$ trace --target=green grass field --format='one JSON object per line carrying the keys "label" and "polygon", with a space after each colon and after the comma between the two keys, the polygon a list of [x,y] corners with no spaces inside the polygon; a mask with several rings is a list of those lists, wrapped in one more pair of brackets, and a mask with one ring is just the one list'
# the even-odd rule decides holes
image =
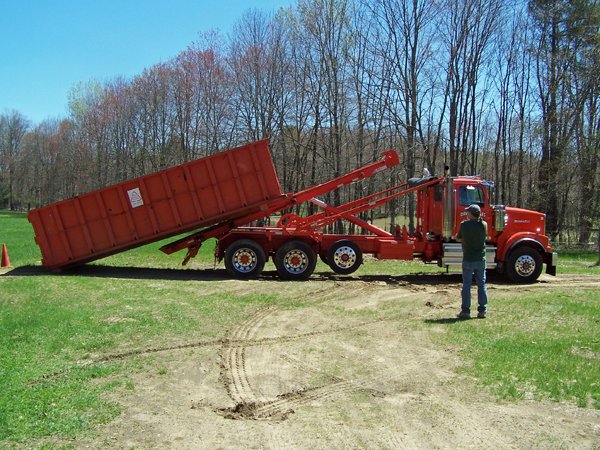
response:
{"label": "green grass field", "polygon": [[[67,274],[51,274],[40,268],[40,255],[25,215],[0,211],[0,243],[7,243],[13,271],[0,271],[0,444],[0,448],[16,445],[35,446],[49,438],[67,439],[79,436],[120,415],[120,406],[114,399],[136,388],[131,374],[148,370],[163,374],[165,370],[152,364],[152,356],[135,356],[135,350],[204,340],[222,338],[227,327],[242,320],[249,311],[274,303],[290,308],[306,307],[283,289],[267,295],[248,290],[234,296],[220,292],[218,283],[223,280],[222,270],[216,280],[210,278],[214,261],[212,245],[206,245],[188,270],[179,267],[183,254],[167,256],[158,251],[160,242],[116,255]],[[486,321],[470,321],[451,326],[421,320],[412,323],[421,330],[431,331],[440,346],[457,346],[466,362],[464,370],[505,399],[531,398],[573,402],[582,407],[600,408],[600,292],[592,290],[576,290],[563,288],[548,294],[519,293],[496,307],[494,317]],[[425,266],[419,263],[368,260],[357,275],[399,275],[443,272],[436,266]],[[599,267],[590,267],[595,261],[595,254],[562,254],[559,265],[559,273],[600,275]],[[109,357],[129,352],[134,352],[131,358]],[[317,272],[326,270],[326,265],[318,265]],[[295,282],[294,289],[301,289],[301,284]],[[398,311],[380,311],[389,315]],[[191,290],[196,300],[189,300]],[[271,262],[266,270],[274,270]]]}
{"label": "green grass field", "polygon": [[580,251],[566,251],[559,253],[559,265],[561,272],[566,273],[579,274],[596,274],[600,275],[600,266],[596,264],[598,260],[598,256],[596,252]]}
{"label": "green grass field", "polygon": [[462,355],[472,363],[464,369],[466,373],[473,375],[504,399],[530,399],[573,400],[581,407],[600,408],[600,291],[574,289],[549,293],[521,295],[505,301],[494,307],[493,320],[481,321],[469,321],[457,327],[450,327],[447,334],[443,335],[442,342],[462,342]]}

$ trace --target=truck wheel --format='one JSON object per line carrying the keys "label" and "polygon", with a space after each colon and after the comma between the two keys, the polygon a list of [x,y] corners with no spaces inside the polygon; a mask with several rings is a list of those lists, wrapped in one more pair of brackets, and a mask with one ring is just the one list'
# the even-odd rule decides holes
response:
{"label": "truck wheel", "polygon": [[274,262],[278,273],[282,279],[293,280],[307,280],[314,271],[316,264],[316,254],[312,248],[306,243],[299,241],[292,241],[285,244],[277,250],[274,258]]}
{"label": "truck wheel", "polygon": [[232,243],[225,251],[225,265],[227,270],[233,277],[240,278],[252,278],[256,277],[263,271],[266,260],[265,254],[261,246],[252,240],[242,239]]}
{"label": "truck wheel", "polygon": [[537,280],[542,271],[542,259],[540,253],[535,249],[528,247],[519,247],[510,253],[507,263],[506,271],[508,278],[515,282],[524,284],[531,283]]}
{"label": "truck wheel", "polygon": [[363,261],[362,251],[357,244],[350,240],[341,240],[334,243],[329,249],[327,257],[327,260],[330,267],[335,273],[342,274],[350,274],[354,272],[359,268]]}

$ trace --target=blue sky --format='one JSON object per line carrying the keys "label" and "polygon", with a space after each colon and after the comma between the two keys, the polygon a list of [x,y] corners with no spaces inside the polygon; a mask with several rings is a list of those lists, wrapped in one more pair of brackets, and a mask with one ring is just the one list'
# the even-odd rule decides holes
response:
{"label": "blue sky", "polygon": [[295,4],[295,0],[187,0],[0,0],[0,114],[16,109],[36,124],[45,119],[67,116],[67,93],[75,83],[92,79],[101,81],[120,76],[130,77],[139,73],[146,67],[170,59],[183,50],[203,32],[216,29],[226,36],[236,21],[249,9],[257,9],[266,12],[274,12],[280,7]]}

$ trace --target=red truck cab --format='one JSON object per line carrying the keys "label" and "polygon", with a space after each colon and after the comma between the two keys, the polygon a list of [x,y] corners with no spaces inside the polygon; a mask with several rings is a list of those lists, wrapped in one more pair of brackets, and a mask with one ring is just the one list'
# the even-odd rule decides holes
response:
{"label": "red truck cab", "polygon": [[482,213],[481,217],[488,224],[487,249],[487,262],[488,268],[503,272],[513,281],[523,283],[534,282],[542,272],[544,262],[547,274],[556,275],[557,254],[552,251],[548,237],[545,233],[545,214],[536,211],[491,204],[491,194],[493,184],[479,177],[463,176],[414,180],[413,184],[423,183],[424,187],[418,191],[416,236],[425,236],[427,240],[440,242],[442,257],[438,258],[437,252],[425,259],[438,259],[439,264],[446,267],[459,266],[462,261],[462,246],[453,238],[457,233],[461,222],[467,219],[465,208],[474,203],[480,206]]}

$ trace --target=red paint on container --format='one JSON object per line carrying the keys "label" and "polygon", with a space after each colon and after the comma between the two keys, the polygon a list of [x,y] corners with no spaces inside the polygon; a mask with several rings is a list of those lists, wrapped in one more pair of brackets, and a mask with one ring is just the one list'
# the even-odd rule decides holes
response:
{"label": "red paint on container", "polygon": [[259,211],[264,204],[283,195],[269,149],[267,139],[213,155],[171,168],[32,210],[27,217],[35,230],[35,239],[41,250],[43,266],[54,270],[74,266],[156,241]]}

